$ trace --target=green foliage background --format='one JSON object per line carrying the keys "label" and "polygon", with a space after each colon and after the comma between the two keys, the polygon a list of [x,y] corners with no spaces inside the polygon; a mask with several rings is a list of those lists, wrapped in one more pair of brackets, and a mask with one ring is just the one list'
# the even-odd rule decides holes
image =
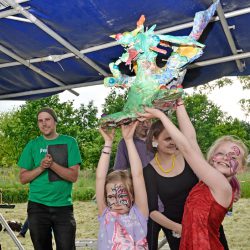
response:
{"label": "green foliage background", "polygon": [[[17,178],[18,174],[17,161],[24,147],[29,140],[40,135],[37,126],[37,113],[40,108],[45,107],[51,107],[56,111],[59,121],[57,127],[57,131],[62,134],[66,134],[75,137],[78,142],[83,161],[81,168],[85,173],[90,171],[93,175],[99,159],[100,154],[103,144],[103,140],[98,131],[99,120],[98,115],[98,110],[92,101],[86,105],[82,104],[79,108],[75,108],[72,101],[60,102],[58,95],[49,97],[33,101],[28,101],[23,105],[17,109],[6,113],[0,113],[0,169],[1,173],[0,182],[0,188],[5,188],[4,198],[11,202],[11,199],[7,197],[11,193],[13,197],[20,197],[14,199],[22,201],[27,199],[28,188],[20,185]],[[233,118],[222,112],[222,110],[206,97],[206,95],[200,90],[191,96],[185,96],[185,105],[197,133],[197,138],[202,151],[205,154],[214,140],[223,135],[235,135],[241,138],[250,149],[250,124]],[[83,175],[79,180],[74,191],[74,199],[81,200],[90,199],[94,193],[94,176],[87,176]],[[102,113],[108,114],[120,111],[124,104],[127,95],[126,91],[122,93],[118,91],[112,90],[110,94],[105,100],[103,107]],[[110,168],[112,168],[118,143],[121,138],[121,132],[117,128],[115,141],[112,151]],[[248,115],[250,100],[241,100],[241,105],[243,109]],[[249,88],[249,77],[243,77],[241,80],[244,88]],[[217,82],[217,86],[222,87],[232,82],[227,79]],[[244,185],[249,187],[249,174],[247,181],[243,177]],[[89,186],[84,186],[83,182],[88,183],[89,178],[91,181]],[[208,87],[202,86],[204,91],[215,87]],[[244,195],[250,196],[249,191],[244,191]],[[176,120],[174,113],[172,119]],[[7,179],[6,174],[9,175]]]}

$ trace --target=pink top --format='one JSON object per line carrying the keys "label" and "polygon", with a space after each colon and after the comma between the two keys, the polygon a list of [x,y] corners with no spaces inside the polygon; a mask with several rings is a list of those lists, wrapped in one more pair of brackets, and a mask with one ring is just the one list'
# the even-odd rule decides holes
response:
{"label": "pink top", "polygon": [[148,246],[146,238],[147,232],[147,218],[141,214],[139,210],[136,205],[133,205],[128,214],[124,214],[122,215],[115,212],[111,212],[108,207],[99,218],[100,226],[98,238],[98,250],[123,250],[127,249],[132,250],[147,250]]}

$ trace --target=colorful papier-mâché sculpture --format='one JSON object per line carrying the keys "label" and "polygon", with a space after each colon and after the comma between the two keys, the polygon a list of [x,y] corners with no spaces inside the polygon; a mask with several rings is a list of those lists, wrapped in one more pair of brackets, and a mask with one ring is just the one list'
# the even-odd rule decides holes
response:
{"label": "colorful papier-m\u00e2ch\u00e9 sculpture", "polygon": [[[137,112],[143,112],[144,106],[155,107],[165,111],[172,110],[175,105],[177,99],[182,96],[183,90],[181,84],[185,76],[187,64],[188,65],[203,54],[204,45],[197,41],[205,28],[214,14],[219,1],[213,4],[205,11],[197,12],[195,15],[193,28],[189,36],[158,35],[154,33],[155,25],[145,31],[144,26],[145,17],[142,15],[137,23],[137,28],[130,32],[126,32],[112,36],[124,47],[125,51],[117,61],[109,64],[110,69],[113,75],[112,77],[105,77],[104,82],[105,86],[114,87],[120,87],[124,88],[129,87],[127,100],[122,111],[114,114],[103,116],[101,119],[102,126],[108,126],[113,127],[128,123],[138,118]],[[165,49],[158,48],[159,45],[166,47],[170,47],[172,51],[164,67],[160,69],[156,64],[156,58],[158,53],[166,53]],[[119,69],[118,65],[123,62],[127,65],[132,65],[136,75],[132,76],[123,75]]]}

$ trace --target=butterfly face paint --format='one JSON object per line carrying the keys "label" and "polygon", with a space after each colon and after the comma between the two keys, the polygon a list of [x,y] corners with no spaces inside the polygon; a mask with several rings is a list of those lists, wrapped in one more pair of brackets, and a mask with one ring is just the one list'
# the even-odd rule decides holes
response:
{"label": "butterfly face paint", "polygon": [[107,185],[107,204],[110,209],[115,209],[120,206],[126,210],[129,210],[131,206],[131,203],[129,194],[125,187],[121,184],[113,184],[111,183]]}
{"label": "butterfly face paint", "polygon": [[239,157],[241,153],[239,147],[238,147],[235,145],[231,147],[231,151],[227,153],[226,154],[220,151],[215,154],[213,158],[213,161],[219,163],[223,162],[225,160],[227,163],[228,161],[228,166],[230,169],[230,175],[234,175],[235,174],[237,169],[239,165],[238,157]]}

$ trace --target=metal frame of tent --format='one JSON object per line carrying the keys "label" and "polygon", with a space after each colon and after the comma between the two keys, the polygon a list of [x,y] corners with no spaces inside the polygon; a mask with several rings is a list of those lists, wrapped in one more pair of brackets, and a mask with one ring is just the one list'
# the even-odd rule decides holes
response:
{"label": "metal frame of tent", "polygon": [[[97,81],[71,84],[68,85],[42,70],[41,68],[33,65],[33,63],[49,61],[56,62],[72,57],[75,57],[85,62],[98,72],[101,76],[106,76],[109,74],[105,71],[89,58],[85,54],[119,45],[115,42],[111,42],[96,46],[81,50],[79,50],[67,41],[41,21],[37,17],[30,13],[28,7],[22,7],[21,3],[27,2],[29,0],[0,0],[0,18],[14,18],[15,20],[29,22],[35,25],[45,32],[70,51],[71,52],[61,55],[49,55],[45,57],[26,60],[0,44],[0,51],[17,61],[0,64],[0,68],[8,68],[23,65],[57,85],[59,87],[46,88],[38,90],[25,91],[20,93],[4,94],[0,95],[0,99],[7,99],[38,94],[49,93],[57,91],[68,90],[77,96],[78,93],[71,89],[87,86],[102,84],[101,80]],[[244,70],[244,64],[239,60],[250,57],[250,52],[243,52],[237,49],[230,30],[236,28],[228,25],[227,20],[229,18],[247,14],[250,14],[250,7],[226,13],[224,13],[221,5],[219,4],[217,11],[218,15],[212,19],[212,22],[220,21],[226,37],[231,49],[232,55],[220,58],[197,62],[189,66],[189,68],[193,68],[222,63],[234,60],[240,73]],[[192,27],[193,22],[189,22],[183,24],[156,31],[157,34],[164,34],[175,31],[181,30],[187,28]],[[15,17],[18,13],[26,18]],[[13,9],[7,10],[3,9],[10,7]]]}
{"label": "metal frame of tent", "polygon": [[[20,93],[6,94],[0,95],[0,100],[32,95],[37,94],[52,93],[57,91],[68,90],[77,96],[79,94],[75,91],[71,89],[102,84],[102,80],[85,82],[83,83],[67,84],[57,79],[40,68],[34,65],[35,63],[44,62],[52,62],[56,63],[63,60],[73,57],[77,58],[90,66],[102,76],[107,76],[108,72],[105,71],[86,55],[91,52],[99,51],[119,45],[115,42],[111,42],[79,50],[74,45],[67,41],[61,36],[29,11],[29,7],[23,7],[22,4],[27,2],[30,0],[0,0],[0,18],[6,18],[22,22],[26,22],[35,25],[68,50],[70,52],[59,55],[48,55],[44,57],[34,58],[27,60],[0,44],[0,51],[16,61],[14,62],[1,63],[0,68],[9,68],[21,65],[23,65],[45,78],[56,84],[58,86],[36,90],[24,91]],[[245,15],[250,13],[250,7],[230,12],[224,13],[222,6],[219,4],[217,11],[218,16],[214,17],[211,22],[216,22],[220,21],[231,50],[232,55],[198,62],[191,64],[188,68],[194,68],[223,63],[231,61],[235,61],[239,72],[243,71],[245,66],[241,59],[250,58],[250,52],[245,52],[238,50],[231,33],[231,29],[236,28],[233,26],[228,26],[227,19],[238,16]],[[177,25],[156,31],[156,34],[164,34],[192,27],[194,22],[188,22],[178,25]],[[24,17],[16,17],[16,15],[20,15]],[[81,241],[79,244],[83,244]]]}

